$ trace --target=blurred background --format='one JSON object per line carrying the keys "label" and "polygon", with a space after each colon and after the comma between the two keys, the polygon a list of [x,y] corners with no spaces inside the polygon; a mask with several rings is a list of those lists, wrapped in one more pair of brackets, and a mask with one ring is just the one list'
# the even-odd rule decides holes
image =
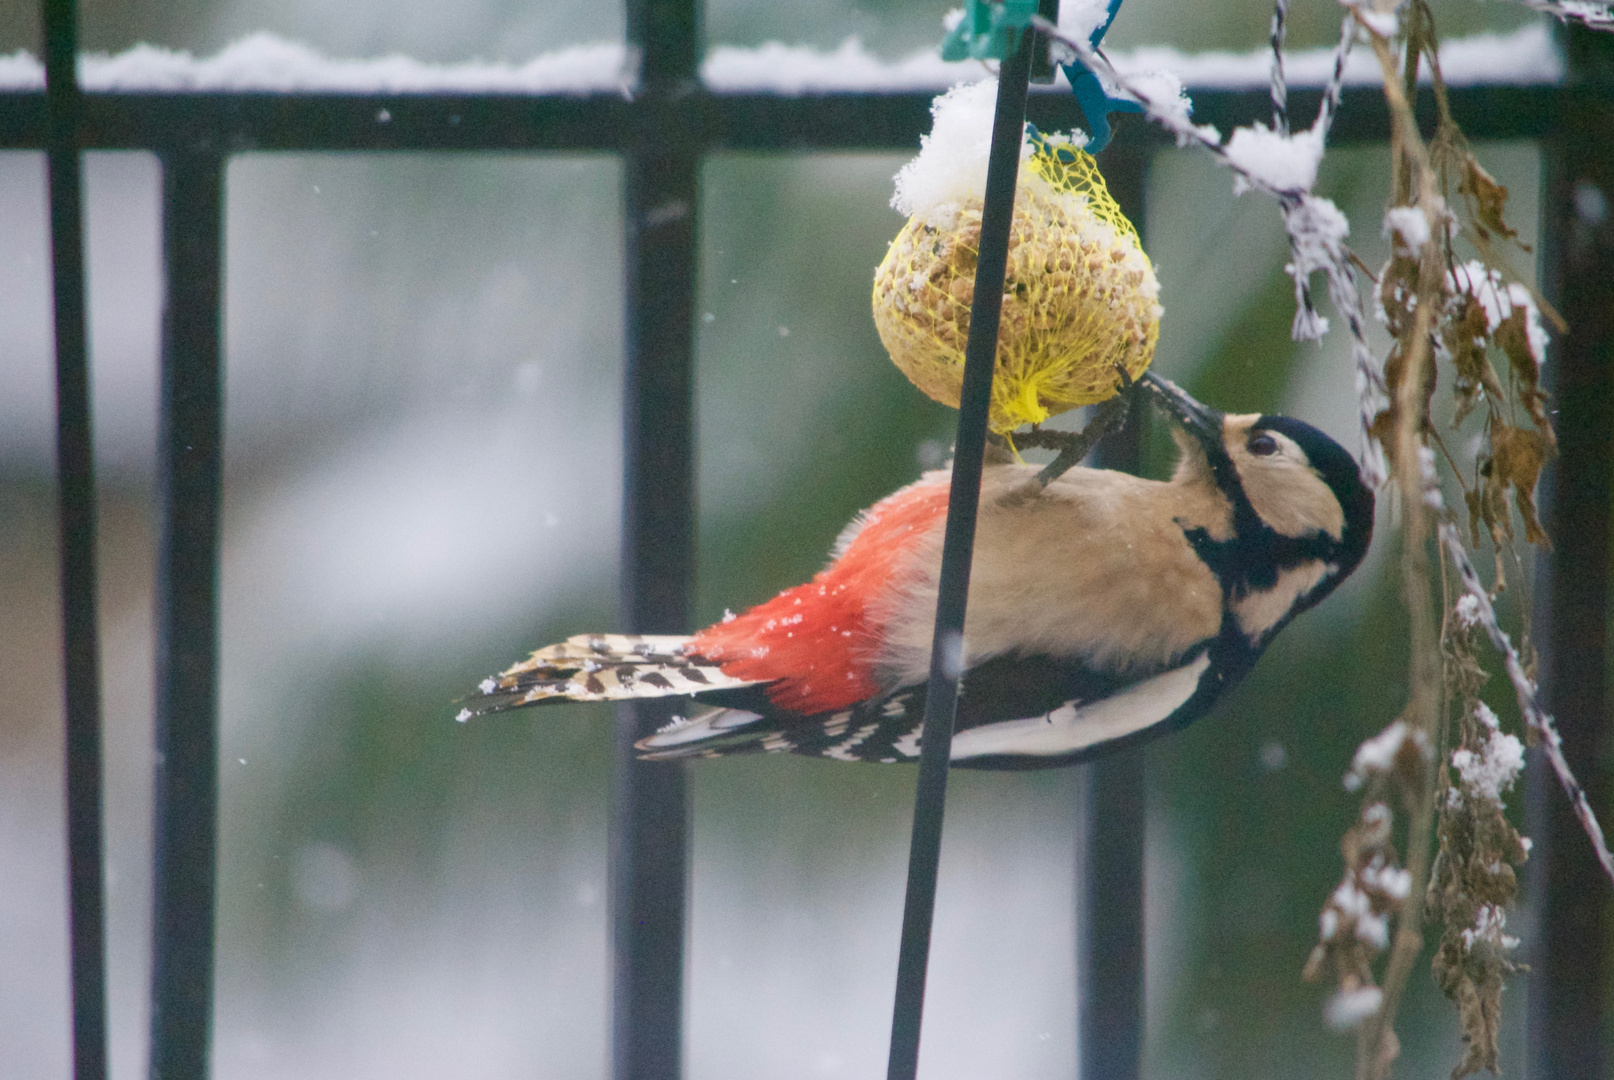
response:
{"label": "blurred background", "polygon": [[[620,173],[608,156],[243,154],[228,169],[220,879],[215,1060],[219,1078],[603,1077],[606,1071],[605,842],[610,715],[582,705],[455,725],[453,700],[534,645],[615,622],[622,347]],[[1148,749],[1148,1075],[1239,1080],[1347,1074],[1355,1042],[1320,1023],[1325,989],[1298,981],[1357,801],[1339,785],[1354,746],[1398,712],[1403,699],[1403,619],[1382,546],[1336,597],[1283,634],[1254,673],[1209,719]],[[885,359],[867,310],[872,269],[903,222],[886,204],[902,155],[728,156],[706,162],[700,216],[698,619],[753,604],[813,573],[850,515],[944,458],[955,415],[920,396]],[[870,1077],[884,1064],[914,772],[772,756],[695,765],[686,1053],[692,1078]],[[0,1011],[0,1076],[67,1076],[68,1017],[48,242],[43,154],[0,153]],[[155,443],[159,297],[158,170],[149,155],[97,153],[87,156],[92,360],[100,476],[113,1063],[118,1078],[142,1075],[147,1017]],[[1070,1076],[1074,1066],[1076,772],[953,777],[923,1051],[927,1076],[981,1079]],[[1352,372],[1340,342],[1295,346],[1283,227],[1270,201],[1232,196],[1230,177],[1197,155],[1167,150],[1155,158],[1144,226],[1167,306],[1156,368],[1218,407],[1291,412],[1354,446]],[[569,44],[622,38],[620,5],[501,0],[316,3],[311,0],[89,0],[82,5],[85,47],[116,52],[141,41],[205,53],[264,28],[338,55],[520,60]],[[943,4],[710,0],[706,43],[836,45],[852,34],[888,58],[936,45]],[[1108,44],[1250,49],[1266,40],[1267,0],[1132,0]],[[1377,148],[1330,152],[1321,185],[1356,222],[1356,250],[1377,266],[1389,157]],[[1404,1076],[1444,1076],[1459,1049],[1452,1010],[1420,972],[1403,1013]],[[1533,145],[1482,145],[1479,156],[1512,194],[1512,223],[1534,242],[1538,159]],[[1445,0],[1434,8],[1444,36],[1513,28],[1530,15],[1504,5]],[[40,48],[36,4],[0,0],[0,53]],[[1337,36],[1337,4],[1296,4],[1290,41],[1324,45]],[[1524,980],[1509,994],[1504,1063],[1517,1063]]]}

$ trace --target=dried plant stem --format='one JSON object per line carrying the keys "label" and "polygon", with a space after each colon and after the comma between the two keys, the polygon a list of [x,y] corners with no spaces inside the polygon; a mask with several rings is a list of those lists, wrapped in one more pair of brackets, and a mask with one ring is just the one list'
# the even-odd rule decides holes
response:
{"label": "dried plant stem", "polygon": [[[1409,700],[1402,717],[1409,727],[1424,733],[1430,746],[1440,743],[1442,670],[1434,624],[1428,556],[1429,512],[1424,500],[1424,479],[1420,464],[1421,372],[1433,360],[1428,344],[1435,304],[1423,302],[1430,289],[1420,280],[1420,302],[1401,383],[1394,388],[1399,413],[1395,433],[1394,473],[1403,510],[1402,590],[1410,621]],[[1383,983],[1383,1005],[1363,1026],[1357,1065],[1357,1080],[1383,1080],[1398,1049],[1393,1029],[1397,1009],[1413,966],[1422,948],[1422,906],[1427,887],[1434,820],[1434,789],[1439,771],[1430,769],[1430,776],[1410,800],[1405,866],[1411,878],[1411,890],[1398,916]],[[1420,276],[1427,277],[1431,261],[1443,275],[1437,256],[1425,255]],[[1438,302],[1439,277],[1433,289]]]}
{"label": "dried plant stem", "polygon": [[[1432,239],[1424,244],[1420,257],[1414,320],[1399,344],[1404,358],[1398,382],[1390,388],[1395,404],[1392,463],[1403,512],[1402,589],[1410,623],[1409,700],[1402,719],[1435,746],[1441,744],[1443,675],[1431,595],[1430,557],[1431,519],[1423,461],[1425,371],[1434,363],[1431,342],[1445,279],[1444,246]],[[1357,1080],[1385,1080],[1398,1050],[1393,1023],[1411,971],[1422,949],[1422,908],[1427,889],[1439,769],[1430,769],[1421,788],[1410,797],[1406,865],[1411,878],[1411,889],[1400,913],[1385,972],[1383,1007],[1365,1022],[1359,1039]],[[1387,39],[1366,27],[1383,70],[1385,95],[1392,119],[1392,144],[1399,188],[1414,196],[1428,223],[1431,238],[1443,235],[1445,215],[1437,181],[1396,68],[1396,58]]]}

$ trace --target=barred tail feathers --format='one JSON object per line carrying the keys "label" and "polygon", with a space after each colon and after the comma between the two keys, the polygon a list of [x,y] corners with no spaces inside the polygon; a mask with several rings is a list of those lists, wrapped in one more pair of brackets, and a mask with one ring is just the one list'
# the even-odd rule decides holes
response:
{"label": "barred tail feathers", "polygon": [[684,652],[689,636],[664,635],[582,634],[535,651],[529,658],[484,681],[459,714],[461,720],[524,706],[562,701],[593,702],[702,693],[751,685],[753,681],[725,675],[718,663]]}

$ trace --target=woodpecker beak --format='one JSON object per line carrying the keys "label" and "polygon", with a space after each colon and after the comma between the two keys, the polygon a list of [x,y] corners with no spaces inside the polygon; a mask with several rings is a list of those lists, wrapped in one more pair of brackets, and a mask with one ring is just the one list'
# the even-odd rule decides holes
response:
{"label": "woodpecker beak", "polygon": [[1145,372],[1138,380],[1151,392],[1158,403],[1181,424],[1185,431],[1193,435],[1209,449],[1218,449],[1222,446],[1224,414],[1197,401],[1173,383],[1150,372]]}

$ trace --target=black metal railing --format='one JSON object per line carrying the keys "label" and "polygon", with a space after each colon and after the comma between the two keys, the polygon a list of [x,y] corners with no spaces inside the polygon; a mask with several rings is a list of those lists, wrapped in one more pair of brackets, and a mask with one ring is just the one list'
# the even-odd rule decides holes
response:
{"label": "black metal railing", "polygon": [[[43,0],[47,92],[0,92],[0,149],[48,150],[56,321],[60,514],[63,583],[74,1066],[80,1080],[107,1075],[93,456],[91,452],[79,153],[99,149],[153,150],[163,163],[164,308],[157,705],[158,776],[151,1076],[195,1080],[208,1074],[217,829],[217,609],[224,165],[242,151],[430,150],[607,151],[623,155],[625,175],[627,361],[623,611],[628,630],[687,631],[694,544],[693,329],[700,162],[713,151],[910,150],[928,126],[929,93],[711,94],[697,83],[698,0],[627,0],[629,44],[642,55],[641,90],[630,100],[617,95],[254,93],[79,93],[71,78],[77,38],[73,0]],[[1541,140],[1545,163],[1545,287],[1574,329],[1553,357],[1563,443],[1550,505],[1560,545],[1544,569],[1543,669],[1570,755],[1597,807],[1610,809],[1606,627],[1614,312],[1614,89],[1607,42],[1571,30],[1566,85],[1454,87],[1450,105],[1469,138]],[[683,772],[633,761],[630,740],[663,720],[661,709],[637,705],[620,718],[612,824],[613,1072],[618,1080],[680,1077],[686,833]],[[1544,919],[1531,977],[1533,1076],[1602,1078],[1607,1060],[1601,1025],[1614,981],[1608,888],[1554,792],[1532,799],[1533,891]],[[1081,1055],[1085,1080],[1127,1080],[1138,1075],[1142,1002],[1142,766],[1135,750],[1093,767],[1084,865]],[[1150,153],[1166,143],[1156,130],[1134,122],[1103,157],[1114,191],[1140,224]],[[1333,143],[1384,143],[1390,126],[1380,93],[1350,88],[1332,135]],[[1226,128],[1270,115],[1267,89],[1193,91],[1196,119]],[[1026,116],[1048,130],[1082,124],[1070,95],[1032,93]],[[1295,91],[1290,105],[1303,114],[1317,93]]]}
{"label": "black metal railing", "polygon": [[104,1078],[107,1068],[105,904],[103,881],[102,751],[97,606],[97,526],[87,328],[80,144],[82,103],[76,82],[77,26],[73,0],[48,0],[43,6],[47,82],[45,139],[48,163],[56,365],[58,508],[63,635],[70,957],[73,1059],[76,1076]]}

